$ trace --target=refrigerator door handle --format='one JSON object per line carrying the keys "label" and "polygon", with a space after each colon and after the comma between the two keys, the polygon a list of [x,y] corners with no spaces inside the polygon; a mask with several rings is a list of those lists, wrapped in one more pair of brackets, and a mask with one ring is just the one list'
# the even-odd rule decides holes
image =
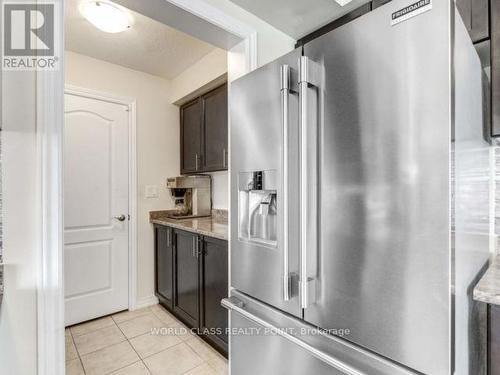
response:
{"label": "refrigerator door handle", "polygon": [[288,163],[289,151],[289,95],[294,92],[291,89],[291,69],[289,65],[282,65],[280,68],[281,95],[282,141],[283,142],[282,149],[282,208],[283,224],[282,261],[283,273],[282,277],[283,285],[283,301],[289,301],[291,297],[291,284],[289,268],[289,222],[288,218],[289,214],[289,167]]}
{"label": "refrigerator door handle", "polygon": [[317,121],[313,124],[309,124],[309,91],[311,87],[317,89],[319,98],[319,92],[322,68],[318,63],[311,60],[306,56],[300,56],[299,61],[299,111],[300,133],[300,272],[300,292],[301,306],[304,310],[314,301],[316,294],[316,278],[308,274],[309,268],[313,269],[308,263],[308,248],[313,252],[312,256],[317,257],[318,248],[317,243],[317,214],[318,162],[318,147],[317,143],[318,131]]}
{"label": "refrigerator door handle", "polygon": [[233,296],[231,297],[222,299],[221,305],[229,311],[237,313],[253,322],[265,328],[271,332],[281,337],[302,348],[321,361],[347,375],[368,375],[339,360],[338,360],[287,332],[286,329],[279,328],[255,315],[246,310],[244,302]]}

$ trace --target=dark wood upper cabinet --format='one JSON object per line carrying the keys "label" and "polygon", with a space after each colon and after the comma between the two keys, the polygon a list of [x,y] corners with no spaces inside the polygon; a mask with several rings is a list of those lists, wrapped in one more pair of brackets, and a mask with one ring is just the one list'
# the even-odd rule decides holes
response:
{"label": "dark wood upper cabinet", "polygon": [[372,9],[375,9],[391,1],[392,0],[373,0],[372,3]]}
{"label": "dark wood upper cabinet", "polygon": [[182,106],[180,110],[181,142],[181,174],[189,174],[216,171],[227,170],[228,116],[227,83],[221,86]]}
{"label": "dark wood upper cabinet", "polygon": [[204,171],[215,171],[227,169],[227,155],[228,133],[228,106],[227,85],[224,85],[206,94],[202,97],[203,107],[203,163]]}
{"label": "dark wood upper cabinet", "polygon": [[173,263],[174,259],[173,254],[173,232],[172,228],[163,226],[155,226],[155,272],[156,294],[162,304],[168,306],[169,308],[173,308]]}
{"label": "dark wood upper cabinet", "polygon": [[471,36],[471,38],[474,43],[482,41],[490,37],[489,20],[489,0],[456,0],[457,7],[463,20],[465,25]]}
{"label": "dark wood upper cabinet", "polygon": [[221,299],[228,297],[228,247],[227,242],[213,238],[205,237],[203,251],[204,255],[202,259],[202,300],[200,327],[202,331],[206,330],[212,334],[206,336],[210,342],[223,352],[227,353],[228,347],[228,339],[226,329],[228,326],[228,313],[226,309],[221,306]]}
{"label": "dark wood upper cabinet", "polygon": [[489,7],[489,0],[472,0],[472,6],[471,29],[471,36],[474,43],[490,38]]}
{"label": "dark wood upper cabinet", "polygon": [[202,112],[203,106],[200,98],[188,103],[181,107],[180,114],[181,130],[180,128],[181,148],[181,173],[184,174],[195,173],[201,170],[202,138]]}
{"label": "dark wood upper cabinet", "polygon": [[174,246],[174,257],[175,261],[174,274],[175,274],[174,281],[174,304],[173,311],[177,314],[189,325],[193,327],[198,327],[199,317],[199,254],[197,253],[199,237],[195,234],[175,229],[174,234],[175,241]]}

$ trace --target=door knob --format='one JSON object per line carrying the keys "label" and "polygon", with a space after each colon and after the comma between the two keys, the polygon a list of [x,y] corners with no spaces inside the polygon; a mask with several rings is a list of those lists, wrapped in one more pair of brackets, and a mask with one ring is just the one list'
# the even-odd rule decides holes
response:
{"label": "door knob", "polygon": [[122,214],[123,215],[115,216],[113,217],[119,221],[125,221],[126,217],[126,216]]}

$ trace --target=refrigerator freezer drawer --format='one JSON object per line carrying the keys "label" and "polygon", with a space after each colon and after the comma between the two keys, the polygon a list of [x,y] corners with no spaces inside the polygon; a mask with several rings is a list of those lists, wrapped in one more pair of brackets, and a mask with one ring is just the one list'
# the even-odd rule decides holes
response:
{"label": "refrigerator freezer drawer", "polygon": [[230,312],[231,328],[230,346],[231,344],[230,358],[231,374],[242,375],[266,374],[281,375],[304,375],[309,374],[324,375],[415,375],[415,373],[352,345],[339,338],[321,333],[316,328],[234,290],[229,299],[224,299],[222,303]]}
{"label": "refrigerator freezer drawer", "polygon": [[[303,375],[307,374],[324,375],[343,375],[347,374],[358,375],[358,372],[343,372],[331,367],[325,362],[317,358],[307,351],[280,336],[269,336],[265,337],[257,336],[237,336],[232,338],[231,370],[231,374],[244,375],[266,374],[281,375]],[[250,320],[237,313],[233,313],[231,318],[233,327],[244,330],[253,330],[261,327]]]}

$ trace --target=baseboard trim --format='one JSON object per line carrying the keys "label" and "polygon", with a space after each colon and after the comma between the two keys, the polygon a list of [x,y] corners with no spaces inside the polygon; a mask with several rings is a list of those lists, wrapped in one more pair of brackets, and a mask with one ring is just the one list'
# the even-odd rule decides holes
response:
{"label": "baseboard trim", "polygon": [[147,307],[158,304],[159,302],[158,298],[153,295],[152,295],[138,299],[134,305],[132,306],[130,310],[135,310]]}

